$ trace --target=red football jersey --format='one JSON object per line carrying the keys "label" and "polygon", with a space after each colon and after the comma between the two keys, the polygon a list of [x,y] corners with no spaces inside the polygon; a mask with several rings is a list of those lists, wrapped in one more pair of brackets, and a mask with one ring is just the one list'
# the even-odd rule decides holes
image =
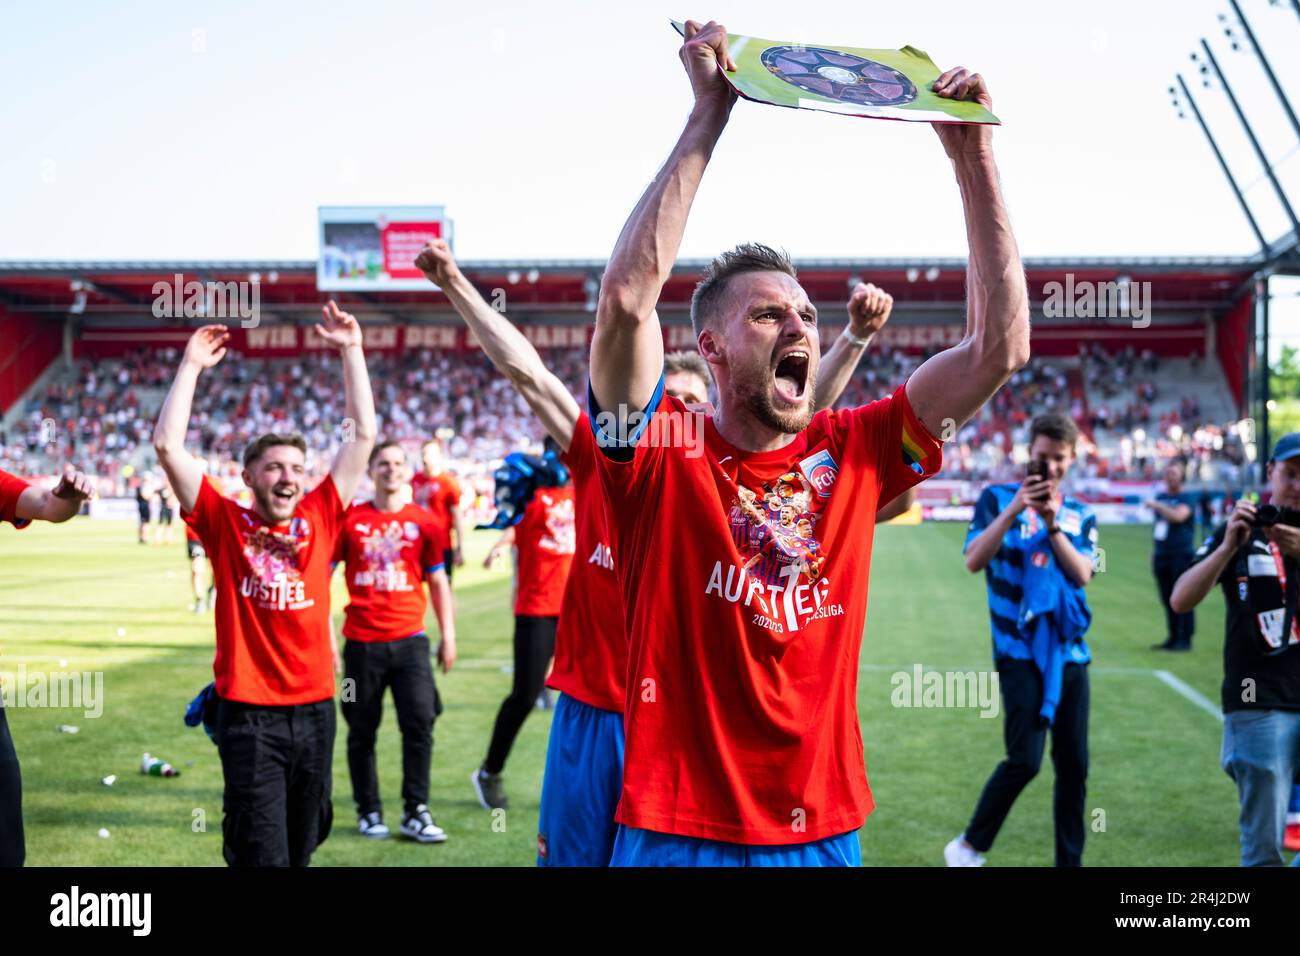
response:
{"label": "red football jersey", "polygon": [[439,537],[439,550],[448,550],[452,547],[451,534],[453,527],[452,512],[460,506],[461,490],[458,482],[450,473],[444,472],[431,477],[421,472],[414,476],[411,483],[413,502],[429,511],[433,518]]}
{"label": "red football jersey", "polygon": [[27,481],[0,469],[0,522],[8,522],[21,529],[30,524],[30,519],[25,520],[17,518],[17,511],[18,501],[21,495],[30,485]]}
{"label": "red football jersey", "polygon": [[516,598],[514,614],[530,616],[558,616],[575,549],[575,503],[573,487],[538,488],[526,507],[522,518],[515,527],[518,558]]}
{"label": "red football jersey", "polygon": [[586,412],[580,414],[568,449],[563,458],[573,477],[576,504],[575,525],[576,550],[561,603],[553,668],[546,684],[584,703],[603,710],[622,712],[624,705],[624,688],[628,654],[622,605],[606,523],[604,494],[596,471],[602,454],[596,445]]}
{"label": "red football jersey", "polygon": [[270,526],[253,511],[221,496],[205,475],[193,512],[181,515],[198,534],[210,558],[217,591],[215,681],[218,694],[225,699],[260,705],[289,705],[314,702],[334,697],[334,677],[329,630],[330,561],[345,514],[332,478],[327,477],[302,499],[288,523]]}
{"label": "red football jersey", "polygon": [[345,610],[344,635],[352,641],[381,642],[405,638],[424,631],[426,600],[424,575],[443,568],[443,555],[434,521],[427,510],[412,504],[405,505],[396,512],[379,511],[371,501],[357,504],[348,509],[342,533],[338,537],[333,560],[344,562],[350,601]]}
{"label": "red football jersey", "polygon": [[629,463],[607,461],[598,471],[609,499],[608,520],[630,635],[624,781],[617,819],[626,826],[735,843],[776,845],[810,842],[858,829],[873,808],[855,702],[876,508],[939,469],[942,447],[915,418],[902,387],[890,397],[850,411],[823,411],[782,450],[748,454],[729,445],[706,419],[700,444],[651,439],[684,432],[669,424],[689,414],[678,400],[665,397]]}
{"label": "red football jersey", "polygon": [[[208,476],[208,480],[213,486],[217,493],[223,497],[225,496],[225,490],[220,480],[213,476]],[[186,522],[185,529],[186,541],[200,542],[200,539],[198,535],[190,525]]]}

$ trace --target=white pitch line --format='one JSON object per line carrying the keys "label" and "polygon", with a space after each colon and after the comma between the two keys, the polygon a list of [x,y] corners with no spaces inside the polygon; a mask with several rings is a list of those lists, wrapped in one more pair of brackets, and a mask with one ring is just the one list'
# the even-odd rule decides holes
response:
{"label": "white pitch line", "polygon": [[[1196,706],[1222,722],[1224,718],[1222,712],[1218,706],[1169,671],[1129,667],[1110,667],[1090,665],[1090,672],[1101,674],[1149,675],[1154,677]],[[917,662],[905,665],[862,664],[858,667],[860,672],[899,672],[910,673]],[[982,670],[987,668],[955,667],[951,666],[941,667],[922,664],[922,670],[943,672],[954,671]]]}
{"label": "white pitch line", "polygon": [[1218,721],[1223,722],[1224,718],[1220,708],[1207,698],[1170,672],[1163,670],[1156,670],[1152,672],[1156,678],[1198,707],[1215,717]]}
{"label": "white pitch line", "polygon": [[[1148,668],[1124,667],[1114,667],[1090,665],[1088,672],[1102,674],[1135,674],[1149,676],[1156,672]],[[996,667],[989,663],[979,665],[949,666],[930,665],[922,663],[922,670],[943,672],[954,671],[995,671]],[[889,672],[902,671],[910,673],[917,662],[895,665],[865,663],[859,666],[859,672]]]}

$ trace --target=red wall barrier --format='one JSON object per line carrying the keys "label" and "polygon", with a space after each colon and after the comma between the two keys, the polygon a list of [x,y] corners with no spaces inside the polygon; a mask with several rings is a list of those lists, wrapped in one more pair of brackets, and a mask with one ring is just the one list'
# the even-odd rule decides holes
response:
{"label": "red wall barrier", "polygon": [[1232,397],[1237,402],[1239,411],[1244,410],[1247,354],[1251,318],[1255,305],[1254,294],[1246,294],[1216,326],[1216,351]]}
{"label": "red wall barrier", "polygon": [[59,355],[62,343],[62,325],[60,320],[36,319],[10,314],[0,307],[0,412],[8,411],[11,406]]}

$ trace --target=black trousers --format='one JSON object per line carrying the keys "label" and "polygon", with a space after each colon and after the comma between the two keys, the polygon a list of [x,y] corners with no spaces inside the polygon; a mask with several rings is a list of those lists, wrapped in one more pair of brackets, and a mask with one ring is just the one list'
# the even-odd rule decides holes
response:
{"label": "black trousers", "polygon": [[387,642],[347,641],[343,653],[345,680],[341,711],[348,726],[347,755],[357,815],[382,811],[375,756],[376,734],[382,718],[384,689],[391,688],[402,740],[402,796],[405,812],[412,813],[417,806],[429,803],[429,784],[434,722],[441,709],[430,660],[430,643],[424,634]]}
{"label": "black trousers", "polygon": [[1167,642],[1171,645],[1190,648],[1194,631],[1195,614],[1191,611],[1180,614],[1173,611],[1170,605],[1170,600],[1176,581],[1193,563],[1193,553],[1177,553],[1168,555],[1153,555],[1153,570],[1157,581],[1161,602],[1164,607],[1167,625]]}
{"label": "black trousers", "polygon": [[8,727],[5,709],[0,704],[0,867],[18,867],[23,865],[25,858],[25,843],[22,811],[20,766]]}
{"label": "black trousers", "polygon": [[331,775],[336,723],[333,699],[293,706],[263,706],[223,700],[219,700],[217,734],[224,776],[223,815],[224,858],[232,866],[307,866],[314,850],[327,838],[332,824]]}
{"label": "black trousers", "polygon": [[1040,768],[1046,740],[1050,731],[1052,760],[1055,771],[1054,802],[1055,856],[1056,866],[1081,866],[1084,837],[1084,803],[1088,761],[1087,734],[1089,707],[1089,683],[1086,665],[1071,663],[1064,667],[1060,702],[1050,728],[1039,716],[1042,700],[1042,679],[1033,661],[1003,660],[998,665],[1004,712],[1004,736],[1007,755],[987,781],[965,833],[967,841],[980,853],[990,849],[1015,800]]}
{"label": "black trousers", "polygon": [[558,617],[517,616],[515,618],[513,679],[511,693],[503,702],[498,713],[484,766],[487,773],[498,774],[503,769],[513,743],[524,722],[533,709],[537,698],[543,688],[548,665],[554,654]]}

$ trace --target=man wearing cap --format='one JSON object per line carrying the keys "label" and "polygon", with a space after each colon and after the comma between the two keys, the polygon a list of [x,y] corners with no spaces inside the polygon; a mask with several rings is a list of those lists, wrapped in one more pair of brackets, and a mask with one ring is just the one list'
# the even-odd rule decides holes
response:
{"label": "man wearing cap", "polygon": [[[1283,866],[1283,839],[1289,795],[1300,764],[1300,624],[1296,610],[1300,600],[1300,529],[1283,510],[1276,524],[1262,523],[1259,506],[1238,500],[1228,520],[1196,551],[1194,564],[1176,582],[1170,603],[1176,614],[1191,611],[1217,583],[1222,586],[1226,608],[1222,702],[1224,725],[1221,765],[1237,785],[1240,802],[1241,861],[1243,866]],[[1272,505],[1281,509],[1300,509],[1300,433],[1290,433],[1280,438],[1266,467]],[[1300,854],[1291,863],[1300,867]]]}

